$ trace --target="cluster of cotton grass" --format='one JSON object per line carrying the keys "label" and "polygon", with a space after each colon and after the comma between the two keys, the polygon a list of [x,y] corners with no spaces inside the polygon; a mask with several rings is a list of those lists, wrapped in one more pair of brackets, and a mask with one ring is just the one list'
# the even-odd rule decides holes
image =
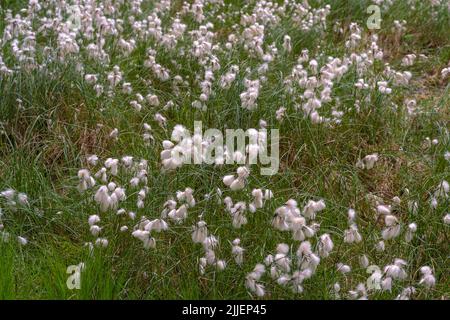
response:
{"label": "cluster of cotton grass", "polygon": [[[30,205],[27,194],[22,192],[18,192],[13,189],[7,189],[0,192],[0,199],[4,199],[6,211],[12,215],[16,215],[23,209],[28,208]],[[0,207],[0,241],[4,242],[8,242],[11,237],[11,233],[6,230],[4,220],[8,219],[9,220],[1,206]],[[19,244],[25,245],[29,242],[24,236],[18,235],[16,237]],[[27,214],[26,210],[24,214]]]}
{"label": "cluster of cotton grass", "polygon": [[[120,232],[127,233],[141,241],[145,249],[156,248],[155,234],[169,230],[169,224],[177,225],[185,223],[188,218],[188,210],[196,206],[194,191],[188,187],[176,193],[175,197],[169,199],[162,206],[160,217],[152,218],[140,215],[136,224],[136,212],[119,207],[121,202],[127,200],[125,189],[113,182],[114,178],[124,182],[124,177],[128,177],[127,189],[137,190],[135,210],[144,209],[148,189],[147,172],[147,160],[136,161],[130,155],[119,159],[107,158],[102,167],[97,156],[93,155],[86,159],[91,170],[97,167],[101,167],[93,176],[88,169],[81,169],[78,174],[79,182],[78,189],[82,192],[92,192],[94,201],[98,206],[99,215],[91,215],[88,220],[90,231],[95,238],[94,243],[86,243],[91,249],[94,245],[104,247],[108,245],[108,240],[100,236],[102,231],[100,215],[107,214],[123,216]],[[334,244],[330,233],[320,233],[320,213],[327,214],[326,205],[323,199],[307,201],[302,207],[298,207],[297,200],[291,199],[276,209],[272,220],[268,219],[274,230],[292,232],[293,244],[281,243],[277,245],[274,253],[270,253],[246,276],[245,285],[249,291],[260,297],[264,296],[269,279],[276,285],[287,288],[295,293],[302,293],[304,289],[304,282],[312,278],[320,266],[321,261],[333,255]],[[373,195],[369,199],[373,206],[375,220],[381,220],[384,224],[375,250],[385,252],[389,242],[398,237],[403,228],[405,242],[411,242],[417,230],[417,224],[413,222],[403,223],[394,211],[401,202],[400,197],[394,197],[388,205],[382,199]],[[256,188],[249,193],[250,202],[233,200],[232,196],[228,196],[221,200],[224,191],[218,189],[219,202],[223,201],[224,209],[231,217],[231,223],[234,228],[239,229],[248,223],[247,214],[257,214],[274,195],[271,190]],[[228,266],[227,259],[219,259],[215,254],[220,242],[218,238],[209,232],[207,223],[201,215],[199,220],[193,224],[191,237],[194,244],[199,244],[203,247],[204,256],[198,258],[199,274],[204,275],[209,265],[220,272]],[[364,254],[359,257],[360,268],[376,268],[367,279],[368,283],[377,283],[382,291],[391,291],[394,283],[401,283],[408,279],[407,267],[408,262],[401,258],[395,258],[392,264],[379,267],[369,260],[369,254]],[[356,211],[349,208],[347,216],[349,228],[340,237],[345,245],[354,246],[364,240],[358,228]],[[247,190],[245,180],[251,174],[247,167],[239,167],[236,175],[225,176],[223,183],[231,190]],[[419,269],[421,277],[417,285],[427,288],[435,287],[436,280],[433,270],[428,266],[424,266]],[[245,266],[244,251],[240,238],[232,239],[231,257],[239,267]],[[349,290],[345,297],[351,299],[367,299],[372,288],[366,288],[366,283],[360,282],[355,290]],[[449,190],[448,182],[444,180],[436,188],[432,197],[433,201],[448,199]],[[352,267],[342,261],[336,264],[337,271],[346,279],[351,276]],[[409,299],[415,292],[415,287],[408,287],[396,298]],[[336,297],[342,298],[341,285],[337,282],[333,287]],[[8,190],[1,194],[11,202],[15,193]],[[105,184],[97,186],[97,180]],[[235,182],[239,187],[231,187]]]}
{"label": "cluster of cotton grass", "polygon": [[[245,6],[237,13],[240,21],[232,24],[224,38],[212,21],[225,22],[234,17],[220,12],[226,8],[223,0],[198,0],[175,6],[168,0],[155,1],[151,13],[144,11],[147,4],[144,0],[78,1],[78,16],[70,18],[73,13],[70,1],[46,1],[30,0],[26,8],[18,13],[6,10],[0,49],[12,51],[12,58],[6,60],[0,50],[0,76],[9,77],[20,71],[46,71],[49,63],[74,64],[85,85],[100,99],[110,102],[125,98],[127,108],[143,120],[141,135],[145,145],[159,148],[160,158],[144,160],[131,155],[110,157],[102,160],[96,155],[89,155],[77,175],[77,189],[86,199],[90,211],[87,228],[93,238],[85,244],[90,248],[110,246],[110,240],[103,234],[113,234],[114,230],[130,236],[137,245],[147,249],[156,249],[158,235],[178,225],[192,226],[192,246],[202,246],[203,254],[198,260],[199,274],[203,275],[211,268],[222,272],[233,261],[246,276],[244,286],[253,294],[259,297],[270,295],[270,286],[276,285],[298,294],[305,292],[306,282],[312,282],[323,260],[334,259],[343,284],[350,284],[353,271],[350,261],[342,261],[334,249],[339,241],[347,251],[365,242],[362,231],[372,230],[376,237],[375,250],[383,257],[390,257],[391,243],[401,236],[409,244],[419,231],[415,218],[420,204],[409,197],[404,200],[399,196],[387,200],[368,195],[374,215],[370,225],[359,219],[354,208],[342,210],[346,218],[336,215],[333,219],[345,221],[348,226],[339,233],[334,230],[321,230],[322,216],[334,214],[327,210],[326,199],[311,197],[301,205],[294,199],[280,201],[270,189],[254,183],[250,166],[240,166],[217,182],[226,188],[217,191],[222,211],[230,217],[229,222],[236,232],[252,226],[252,219],[256,214],[264,217],[268,227],[272,226],[274,234],[289,234],[290,243],[281,242],[255,266],[246,262],[244,237],[221,239],[210,233],[208,215],[198,216],[191,214],[197,204],[195,190],[187,186],[159,205],[160,212],[148,214],[148,203],[152,198],[148,161],[156,162],[163,172],[178,170],[188,158],[206,156],[196,149],[196,145],[207,146],[210,142],[197,135],[186,137],[190,123],[174,125],[169,139],[167,131],[171,122],[170,111],[179,107],[175,98],[189,97],[190,113],[203,113],[212,107],[208,104],[217,93],[240,87],[239,100],[241,111],[255,112],[266,107],[258,100],[267,86],[268,74],[282,58],[293,54],[293,34],[283,34],[281,43],[268,43],[267,33],[289,17],[301,31],[330,32],[327,18],[334,8],[319,1],[315,7],[306,1],[285,0],[282,4],[263,0]],[[326,56],[320,51],[300,50],[287,74],[283,75],[283,96],[296,102],[293,110],[282,106],[270,111],[280,123],[291,115],[299,114],[315,125],[338,126],[346,114],[352,111],[361,112],[382,94],[389,108],[397,108],[390,97],[397,89],[408,85],[413,75],[408,69],[425,56],[406,53],[398,70],[383,61],[384,53],[377,35],[365,33],[363,26],[351,22],[345,31],[336,24],[333,30],[345,38],[345,50],[337,56]],[[358,257],[361,268],[366,269],[379,263],[380,267],[370,275],[370,281],[380,283],[381,290],[390,291],[397,282],[403,289],[397,299],[411,299],[417,291],[410,283],[415,279],[407,271],[409,257],[395,257],[384,267],[367,252]],[[357,77],[345,94],[356,96],[354,109],[341,108],[335,89],[351,70],[356,70]],[[344,294],[341,283],[330,284],[337,298],[368,299],[372,290],[361,281]],[[15,212],[19,206],[29,206],[27,195],[9,189],[0,193],[8,212]],[[433,209],[449,201],[449,183],[444,180],[430,192],[429,205]],[[145,71],[136,80],[127,70],[129,58],[143,46],[145,54],[138,67]],[[417,286],[432,288],[437,283],[432,266],[421,266]],[[253,68],[219,59],[231,55],[240,50],[257,62]],[[364,154],[354,167],[367,171],[374,169],[382,154]],[[183,67],[177,58],[196,62],[200,69],[183,76]],[[217,249],[227,241],[231,242],[231,258],[217,256]],[[152,86],[156,82],[165,84],[174,95],[170,99]],[[392,32],[399,35],[405,31],[406,21],[395,21]],[[246,155],[224,149],[224,156],[238,161]],[[407,99],[405,104],[410,115],[417,113],[415,99]],[[117,142],[122,138],[118,128],[113,128],[109,134],[110,141]],[[2,222],[3,214],[0,210],[0,238],[6,241],[9,237]],[[407,201],[409,215],[402,217],[397,209],[403,201]],[[373,65],[382,62],[383,71],[375,75]],[[165,132],[166,139],[154,134],[153,126]],[[449,66],[441,71],[441,78],[448,78],[450,71]],[[439,142],[428,138],[425,142],[426,149]],[[274,213],[269,211],[269,202],[279,203]],[[215,158],[214,165],[224,165],[224,158]],[[115,225],[102,224],[116,215]],[[450,212],[443,217],[444,224],[450,224]],[[392,1],[374,1],[388,7]],[[28,240],[18,235],[19,243],[26,244]],[[183,21],[194,20],[193,27]],[[261,118],[261,128],[268,124]]]}
{"label": "cluster of cotton grass", "polygon": [[[80,169],[78,173],[79,182],[78,189],[83,194],[89,194],[88,199],[98,206],[98,214],[89,216],[88,221],[90,232],[95,238],[95,245],[104,247],[108,246],[108,239],[100,237],[103,228],[99,224],[101,220],[101,215],[116,215],[120,217],[120,232],[129,233],[133,237],[142,241],[144,248],[155,248],[156,240],[152,234],[168,230],[169,226],[167,219],[178,225],[184,222],[188,214],[188,208],[194,207],[196,203],[192,188],[187,188],[183,191],[177,191],[175,199],[170,199],[165,202],[159,218],[151,219],[136,213],[145,208],[145,204],[149,191],[147,174],[148,166],[147,160],[142,159],[138,161],[131,156],[125,156],[120,159],[108,158],[104,161],[102,167],[99,158],[95,155],[90,155],[86,161],[89,168]],[[132,211],[126,209],[120,205],[131,198],[135,200]],[[125,181],[124,186],[119,186],[115,181]],[[132,196],[126,196],[126,190],[131,190]],[[92,247],[92,243],[87,243],[88,247]]]}
{"label": "cluster of cotton grass", "polygon": [[[44,50],[50,61],[68,62],[74,60],[87,85],[92,87],[97,96],[110,99],[126,96],[130,107],[137,112],[150,111],[159,125],[164,126],[168,118],[160,111],[166,111],[176,106],[172,100],[165,101],[152,88],[150,79],[140,78],[149,89],[145,92],[140,88],[133,88],[133,84],[119,65],[110,62],[113,58],[111,49],[105,45],[110,39],[117,39],[117,49],[113,53],[124,59],[128,58],[140,44],[152,41],[153,45],[147,48],[142,66],[150,71],[151,76],[162,82],[170,82],[175,96],[181,95],[181,88],[189,85],[193,82],[176,73],[180,66],[176,61],[171,61],[172,69],[158,61],[158,47],[182,58],[191,58],[197,61],[202,69],[195,77],[193,92],[199,91],[198,97],[193,93],[191,104],[195,109],[205,110],[218,80],[220,89],[227,90],[241,75],[244,89],[240,95],[241,107],[254,111],[258,106],[258,97],[267,79],[266,74],[277,59],[292,53],[292,41],[289,35],[284,35],[281,47],[266,41],[266,31],[277,26],[288,15],[303,31],[324,32],[327,26],[326,19],[332,8],[328,5],[313,7],[307,2],[285,1],[282,5],[267,1],[257,1],[250,9],[245,6],[239,24],[234,24],[224,43],[220,42],[214,25],[204,11],[206,5],[211,5],[216,12],[225,6],[223,1],[198,0],[191,4],[186,2],[166,26],[162,22],[170,13],[171,1],[158,1],[150,15],[142,13],[143,1],[133,1],[130,5],[123,1],[80,1],[74,17],[73,7],[65,1],[40,2],[32,0],[22,14],[13,16],[11,12],[6,13],[3,47],[11,46],[16,60],[9,68],[0,53],[1,74],[10,75],[17,69],[29,70],[46,68],[47,60],[40,61],[36,52]],[[411,78],[410,71],[396,71],[387,63],[381,79],[374,76],[371,67],[375,61],[383,59],[383,53],[378,44],[378,36],[366,37],[358,24],[350,23],[347,43],[347,52],[341,57],[314,55],[307,50],[303,50],[291,72],[284,80],[286,94],[299,101],[296,109],[315,123],[338,123],[347,110],[339,110],[337,106],[330,111],[322,111],[322,106],[331,102],[333,89],[353,66],[357,69],[359,78],[354,87],[362,91],[372,88],[383,94],[390,94],[395,86],[406,86]],[[252,70],[248,68],[243,70],[237,65],[229,66],[224,72],[218,53],[231,52],[241,48],[260,63]],[[56,44],[44,46],[36,42],[36,36],[48,36],[53,32],[58,35]],[[411,67],[418,56],[409,54],[404,57],[402,66]],[[181,20],[193,17],[199,24],[197,28],[192,30]],[[277,111],[277,118],[282,119],[288,111],[281,108]],[[123,19],[121,13],[127,7],[131,15]],[[365,99],[370,104],[373,95],[368,95]],[[41,21],[36,18],[45,13],[45,17]],[[36,22],[40,25],[36,30],[32,27]],[[218,19],[224,21],[227,17],[220,15]],[[445,68],[442,72],[443,78],[447,73]],[[170,162],[169,167],[178,165]]]}

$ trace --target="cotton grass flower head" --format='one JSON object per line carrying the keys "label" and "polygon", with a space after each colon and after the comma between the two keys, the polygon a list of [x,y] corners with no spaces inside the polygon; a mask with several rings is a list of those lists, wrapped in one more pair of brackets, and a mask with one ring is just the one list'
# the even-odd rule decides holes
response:
{"label": "cotton grass flower head", "polygon": [[350,298],[354,300],[367,300],[367,292],[364,283],[359,283],[356,288],[355,290],[350,290],[349,293]]}
{"label": "cotton grass flower head", "polygon": [[248,110],[254,110],[257,106],[256,100],[258,99],[259,95],[260,85],[260,81],[258,80],[254,80],[244,79],[244,86],[248,89],[240,94],[241,104],[242,108],[244,108]]}
{"label": "cotton grass flower head", "polygon": [[104,164],[105,168],[110,170],[111,175],[116,176],[118,175],[119,161],[118,159],[111,158],[107,158],[109,159],[106,159]]}
{"label": "cotton grass flower head", "polygon": [[253,270],[253,271],[248,274],[247,273],[245,284],[246,288],[251,292],[255,294],[259,297],[261,297],[265,295],[265,287],[261,284],[258,283],[262,276],[265,272],[265,266],[261,264],[257,264]]}
{"label": "cotton grass flower head", "polygon": [[196,203],[195,199],[193,196],[194,190],[188,187],[183,191],[177,191],[176,195],[178,200],[178,201],[186,203],[188,207],[194,207]]}
{"label": "cotton grass flower head", "polygon": [[206,249],[205,252],[205,258],[207,262],[207,265],[215,265],[216,263],[216,256],[214,250],[210,249]]}
{"label": "cotton grass flower head", "polygon": [[252,196],[254,197],[254,201],[252,202],[252,206],[255,210],[256,212],[256,209],[264,207],[263,206],[263,197],[264,199],[263,193],[261,189],[254,189],[252,192]]}
{"label": "cotton grass flower head", "polygon": [[20,205],[25,206],[29,206],[29,203],[27,194],[23,193],[24,192],[19,192],[17,196],[17,201]]}
{"label": "cotton grass flower head", "polygon": [[201,257],[199,260],[199,273],[202,275],[206,274],[205,273],[205,269],[207,265],[207,261],[205,257]]}
{"label": "cotton grass flower head", "polygon": [[232,254],[237,265],[242,265],[243,261],[243,258],[245,249],[244,249],[240,246],[240,242],[241,242],[239,238],[237,238],[233,240],[232,245]]}
{"label": "cotton grass flower head", "polygon": [[403,290],[396,298],[395,300],[410,300],[412,296],[416,293],[416,289],[413,287],[411,286],[404,289]]}
{"label": "cotton grass flower head", "polygon": [[86,160],[88,164],[92,166],[96,166],[99,160],[98,156],[94,154],[92,155],[90,155]]}
{"label": "cotton grass flower head", "polygon": [[396,237],[400,234],[400,224],[398,220],[395,216],[391,215],[386,215],[385,218],[385,223],[386,227],[382,232],[382,237],[385,241],[386,240],[392,239]]}
{"label": "cotton grass flower head", "polygon": [[16,191],[13,189],[7,189],[3,191],[0,194],[3,197],[7,200],[12,201],[16,195]]}
{"label": "cotton grass flower head", "polygon": [[108,246],[109,242],[106,238],[97,238],[95,242],[95,245],[99,247],[103,247],[104,248]]}
{"label": "cotton grass flower head", "polygon": [[341,272],[342,274],[346,274],[350,272],[351,271],[351,267],[348,265],[346,265],[342,263],[337,263],[336,265],[337,271]]}
{"label": "cotton grass flower head", "polygon": [[188,215],[188,207],[186,204],[182,204],[178,209],[175,208],[169,211],[167,215],[167,217],[174,221],[175,223],[179,224],[183,223],[186,219]]}
{"label": "cotton grass flower head", "polygon": [[298,241],[302,241],[315,235],[315,230],[306,225],[306,221],[304,217],[300,216],[296,217],[289,217],[289,229],[293,231],[293,239]]}
{"label": "cotton grass flower head", "polygon": [[194,228],[194,230],[192,234],[192,239],[194,243],[202,243],[204,242],[206,238],[208,233],[207,228],[206,222],[204,221],[199,221]]}
{"label": "cotton grass flower head", "polygon": [[351,224],[355,221],[356,215],[356,211],[353,209],[349,209],[348,212],[348,220],[349,224]]}
{"label": "cotton grass flower head", "polygon": [[132,234],[133,237],[138,239],[143,243],[143,247],[146,249],[155,248],[156,246],[156,239],[150,236],[150,231],[137,229],[138,230],[133,231]]}
{"label": "cotton grass flower head", "polygon": [[373,168],[375,164],[379,159],[378,154],[375,153],[375,154],[366,155],[363,159],[358,161],[356,165],[357,167],[357,168],[369,170]]}
{"label": "cotton grass flower head", "polygon": [[419,205],[417,201],[408,201],[408,210],[411,214],[416,215],[419,209]]}
{"label": "cotton grass flower head", "polygon": [[199,271],[202,275],[205,272],[208,265],[215,266],[218,271],[222,271],[226,268],[227,264],[225,260],[217,259],[216,254],[214,250],[219,246],[219,240],[213,235],[209,235],[211,236],[206,237],[202,244],[204,249],[205,253],[204,257],[199,260],[200,262],[199,267]]}
{"label": "cotton grass flower head", "polygon": [[95,184],[96,183],[95,180],[90,174],[89,170],[85,169],[82,169],[78,171],[78,178],[80,179],[78,187],[77,187],[80,192],[82,192],[88,189],[93,187]]}
{"label": "cotton grass flower head", "polygon": [[174,210],[176,211],[177,202],[172,199],[168,199],[163,205],[163,209],[161,213],[161,218],[165,219],[166,218],[167,218],[169,213],[173,212]]}
{"label": "cotton grass flower head", "polygon": [[277,252],[274,257],[274,262],[277,268],[279,268],[282,272],[289,273],[291,269],[291,260],[288,256],[289,250],[289,246],[286,244],[282,243],[277,245],[276,252]]}
{"label": "cotton grass flower head", "polygon": [[102,228],[97,225],[91,225],[90,227],[90,231],[93,236],[96,237],[99,235],[102,229]]}
{"label": "cotton grass flower head", "polygon": [[307,218],[311,219],[315,219],[317,212],[319,212],[325,209],[326,206],[324,201],[322,200],[317,201],[317,202],[310,199],[303,209],[302,214]]}
{"label": "cotton grass flower head", "polygon": [[333,249],[334,245],[329,234],[324,234],[320,236],[319,247],[318,251],[320,256],[321,257],[325,258],[329,256],[329,255]]}
{"label": "cotton grass flower head", "polygon": [[431,268],[427,266],[424,266],[420,268],[420,273],[421,271],[422,277],[420,281],[419,280],[419,285],[422,285],[426,287],[426,288],[430,288],[435,286],[436,281]]}
{"label": "cotton grass flower head", "polygon": [[110,132],[109,137],[110,139],[115,140],[117,141],[118,139],[119,134],[119,130],[116,128],[115,128]]}
{"label": "cotton grass flower head", "polygon": [[312,271],[313,272],[315,271],[320,262],[320,258],[312,251],[311,243],[308,241],[303,241],[299,246],[296,253],[297,259],[297,263],[301,270],[305,270],[308,269]]}
{"label": "cotton grass flower head", "polygon": [[417,224],[415,223],[410,223],[408,226],[408,228],[405,234],[405,241],[407,242],[411,242],[413,238],[414,233],[416,233],[417,229]]}
{"label": "cotton grass flower head", "polygon": [[95,174],[95,178],[99,179],[102,181],[100,182],[106,183],[108,182],[107,169],[104,167],[103,167]]}
{"label": "cotton grass flower head", "polygon": [[381,252],[385,251],[385,242],[382,240],[378,242],[375,246],[376,251]]}
{"label": "cotton grass flower head", "polygon": [[392,200],[394,204],[395,205],[397,206],[401,204],[401,200],[398,196],[394,196],[392,199]]}
{"label": "cotton grass flower head", "polygon": [[389,205],[378,205],[376,208],[377,213],[380,215],[390,215],[391,213],[391,206]]}
{"label": "cotton grass flower head", "polygon": [[99,221],[100,223],[100,217],[97,215],[93,215],[89,216],[88,220],[88,224],[91,226],[97,224]]}
{"label": "cotton grass flower head", "polygon": [[[292,292],[297,294],[301,293],[305,290],[304,289],[302,285],[304,281],[304,280],[308,279],[312,276],[312,272],[310,269],[306,269],[301,271],[298,270],[294,272],[293,273],[291,277],[287,276],[283,276],[284,279],[289,280],[290,283],[291,281],[292,288]],[[282,279],[283,278],[279,278],[278,280]]]}
{"label": "cotton grass flower head", "polygon": [[446,199],[449,197],[450,188],[450,184],[445,180],[442,180],[436,189],[435,193],[434,194],[434,198],[437,199],[441,198]]}
{"label": "cotton grass flower head", "polygon": [[211,236],[206,237],[204,241],[203,242],[203,246],[205,250],[211,249],[215,249],[218,245],[219,241],[218,240],[214,235],[209,235]]}
{"label": "cotton grass flower head", "polygon": [[341,287],[339,283],[337,281],[333,286],[333,292],[336,300],[339,300],[340,299],[340,295]]}
{"label": "cotton grass flower head", "polygon": [[356,224],[352,224],[348,229],[344,231],[344,242],[347,243],[351,244],[352,243],[358,243],[362,241],[362,237],[359,232]]}
{"label": "cotton grass flower head", "polygon": [[450,151],[446,151],[444,154],[444,159],[450,162]]}
{"label": "cotton grass flower head", "polygon": [[248,221],[246,215],[245,217],[245,213],[247,209],[246,203],[241,201],[242,202],[238,202],[231,208],[230,213],[232,217],[232,223],[233,227],[238,229],[242,227],[240,226],[246,225]]}
{"label": "cotton grass flower head", "polygon": [[288,213],[288,209],[284,206],[283,206],[276,209],[275,214],[272,220],[272,226],[276,229],[282,231],[284,231],[289,230],[289,226],[287,223],[286,218]]}
{"label": "cotton grass flower head", "polygon": [[367,255],[364,254],[359,257],[359,263],[362,269],[363,267],[364,269],[368,267],[369,265],[369,260],[367,256]]}
{"label": "cotton grass flower head", "polygon": [[19,244],[23,246],[27,245],[28,241],[27,239],[21,236],[18,236],[17,239]]}
{"label": "cotton grass flower head", "polygon": [[226,265],[226,261],[222,260],[219,260],[216,262],[216,266],[219,271],[221,271],[225,270],[227,263]]}
{"label": "cotton grass flower head", "polygon": [[245,186],[246,180],[248,177],[250,173],[249,169],[246,167],[242,166],[237,169],[237,175],[236,179],[234,175],[228,175],[224,177],[223,178],[223,183],[230,188],[230,189],[234,191],[243,189]]}
{"label": "cotton grass flower head", "polygon": [[395,259],[393,264],[392,265],[388,265],[384,268],[384,272],[386,276],[386,277],[390,277],[395,280],[396,279],[404,280],[407,276],[407,274],[404,268],[407,264],[405,260],[399,259]]}
{"label": "cotton grass flower head", "polygon": [[391,292],[392,290],[392,278],[390,277],[385,277],[381,280],[380,284],[381,288],[383,291],[387,291]]}
{"label": "cotton grass flower head", "polygon": [[94,198],[97,203],[100,204],[100,210],[103,212],[107,211],[110,206],[111,201],[112,201],[109,194],[108,187],[104,185],[102,186],[100,186],[95,195]]}
{"label": "cotton grass flower head", "polygon": [[167,223],[162,219],[155,219],[150,221],[145,225],[144,230],[146,230],[152,232],[152,231],[159,232],[165,231],[169,229],[169,227]]}
{"label": "cotton grass flower head", "polygon": [[450,224],[450,215],[448,212],[443,218],[443,222],[448,225]]}

